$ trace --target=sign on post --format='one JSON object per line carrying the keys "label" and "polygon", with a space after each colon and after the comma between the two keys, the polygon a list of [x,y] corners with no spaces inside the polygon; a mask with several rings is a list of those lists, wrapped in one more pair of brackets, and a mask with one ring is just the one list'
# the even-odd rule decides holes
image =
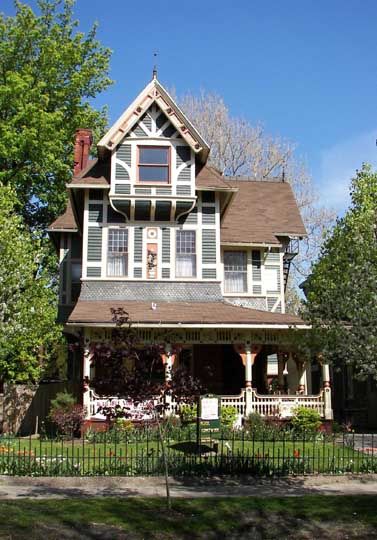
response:
{"label": "sign on post", "polygon": [[199,402],[198,421],[198,441],[202,433],[216,432],[220,432],[220,407],[221,403],[219,397],[211,394],[200,396]]}

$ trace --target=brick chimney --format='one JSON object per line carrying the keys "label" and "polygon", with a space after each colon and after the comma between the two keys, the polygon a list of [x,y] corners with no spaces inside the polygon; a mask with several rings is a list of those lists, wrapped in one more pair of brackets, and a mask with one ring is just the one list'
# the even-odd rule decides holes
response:
{"label": "brick chimney", "polygon": [[76,130],[75,136],[74,157],[74,176],[78,175],[87,165],[91,146],[93,141],[92,130],[80,128]]}

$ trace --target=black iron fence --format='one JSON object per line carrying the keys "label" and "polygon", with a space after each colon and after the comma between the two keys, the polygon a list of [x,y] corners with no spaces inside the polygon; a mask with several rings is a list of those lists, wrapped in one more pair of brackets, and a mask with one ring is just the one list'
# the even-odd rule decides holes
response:
{"label": "black iron fence", "polygon": [[36,476],[87,476],[106,475],[119,476],[160,475],[164,473],[163,451],[166,452],[170,474],[175,476],[194,475],[232,474],[267,475],[313,474],[320,473],[333,474],[377,472],[377,435],[362,435],[351,433],[332,435],[320,433],[305,433],[281,432],[279,436],[242,431],[226,431],[219,433],[207,432],[198,440],[194,429],[180,429],[164,432],[161,439],[157,429],[134,430],[130,432],[113,430],[106,433],[87,433],[85,438],[19,438],[3,435],[0,440],[0,474]]}

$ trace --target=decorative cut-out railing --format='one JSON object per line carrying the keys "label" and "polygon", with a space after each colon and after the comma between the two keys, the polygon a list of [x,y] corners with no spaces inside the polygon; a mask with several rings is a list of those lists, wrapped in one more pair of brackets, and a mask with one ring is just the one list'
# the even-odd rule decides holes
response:
{"label": "decorative cut-out railing", "polygon": [[[230,406],[235,407],[239,415],[243,417],[251,413],[257,413],[262,416],[275,417],[283,419],[291,417],[295,408],[299,406],[317,411],[321,417],[325,417],[325,402],[324,389],[318,395],[261,395],[257,393],[255,389],[247,389],[241,391],[240,395],[226,396],[221,396],[221,404],[223,407]],[[103,409],[107,407],[116,407],[125,408],[128,412],[128,416],[134,420],[145,420],[151,417],[148,411],[148,407],[143,404],[134,404],[128,399],[116,397],[103,397],[99,396],[92,390],[90,390],[90,397],[89,416],[104,419]],[[167,410],[172,414],[177,414],[179,411],[179,405],[172,401],[168,404]]]}

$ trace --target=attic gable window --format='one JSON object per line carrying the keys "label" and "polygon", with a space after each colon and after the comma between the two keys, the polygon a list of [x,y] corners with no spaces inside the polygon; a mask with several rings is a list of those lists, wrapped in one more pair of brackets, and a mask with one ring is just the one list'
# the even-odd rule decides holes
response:
{"label": "attic gable window", "polygon": [[147,183],[168,184],[170,181],[170,147],[138,146],[138,181],[141,183]]}

